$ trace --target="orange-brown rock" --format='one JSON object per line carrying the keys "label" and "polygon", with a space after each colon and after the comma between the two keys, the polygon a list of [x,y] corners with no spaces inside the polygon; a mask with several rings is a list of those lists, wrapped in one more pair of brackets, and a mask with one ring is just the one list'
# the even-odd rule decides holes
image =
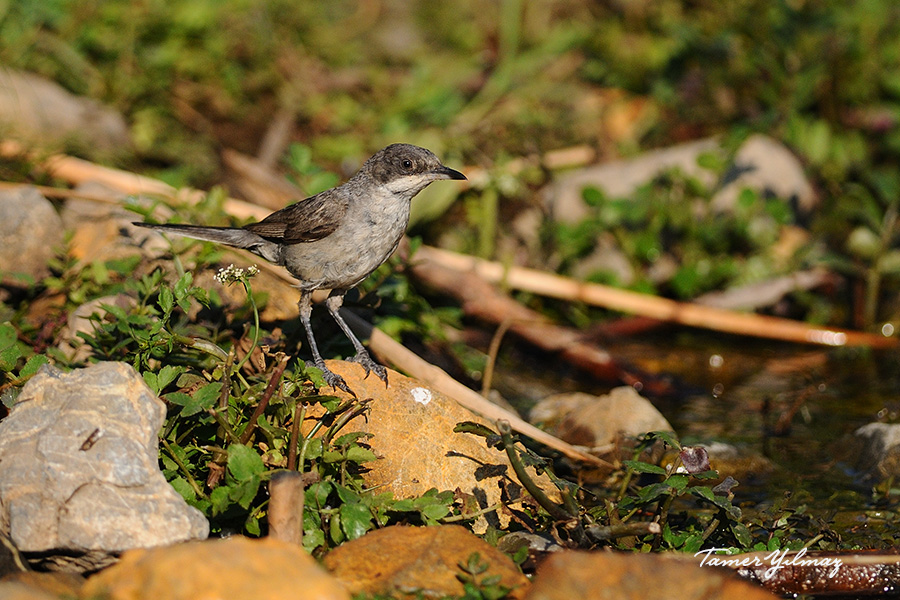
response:
{"label": "orange-brown rock", "polygon": [[[496,430],[495,425],[465,409],[449,397],[395,371],[388,370],[388,386],[372,374],[366,379],[361,365],[342,361],[327,361],[328,368],[343,377],[360,399],[373,398],[369,412],[350,421],[344,428],[344,432],[360,431],[374,434],[368,442],[380,459],[365,465],[370,469],[364,476],[368,486],[392,491],[397,498],[417,497],[433,487],[439,490],[461,490],[478,498],[482,508],[498,503],[501,498],[500,479],[515,477],[505,452],[487,447],[483,437],[465,433],[454,433],[453,429],[459,422],[472,421],[484,424]],[[529,472],[551,498],[559,498],[558,490],[545,475],[537,476],[530,467]],[[504,512],[488,518],[498,518],[501,525],[505,525],[509,518]],[[348,397],[338,390],[337,395]],[[319,418],[314,414],[311,423]]]}
{"label": "orange-brown rock", "polygon": [[389,594],[403,597],[421,595],[427,599],[462,595],[465,589],[457,576],[465,573],[459,565],[466,564],[473,553],[477,552],[482,562],[489,566],[479,577],[500,576],[500,585],[512,589],[511,598],[521,598],[529,584],[528,580],[505,554],[460,526],[447,525],[435,527],[393,526],[371,532],[358,539],[345,543],[326,555],[323,563],[345,586],[351,594]]}
{"label": "orange-brown rock", "polygon": [[180,544],[175,546],[127,551],[119,563],[90,578],[82,588],[81,597],[86,600],[100,597],[111,600],[241,600],[348,600],[349,596],[340,584],[328,574],[299,546],[270,539],[253,540],[238,536],[230,538]]}
{"label": "orange-brown rock", "polygon": [[738,597],[744,600],[771,600],[777,597],[760,588],[740,580],[727,571],[701,566],[691,556],[605,552],[567,551],[553,554],[540,566],[525,600],[668,600],[675,597],[684,600],[730,600]]}
{"label": "orange-brown rock", "polygon": [[14,573],[4,576],[0,583],[0,597],[4,600],[36,600],[70,598],[76,598],[84,581],[83,577],[69,573],[45,573],[29,571]]}

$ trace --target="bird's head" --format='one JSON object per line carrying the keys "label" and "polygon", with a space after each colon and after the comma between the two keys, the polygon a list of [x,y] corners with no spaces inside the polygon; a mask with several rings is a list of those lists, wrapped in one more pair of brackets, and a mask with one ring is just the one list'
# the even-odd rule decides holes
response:
{"label": "bird's head", "polygon": [[435,180],[445,179],[466,180],[462,173],[443,165],[431,151],[417,146],[406,144],[392,144],[373,155],[363,166],[359,173],[369,176],[393,193],[407,195],[411,198]]}

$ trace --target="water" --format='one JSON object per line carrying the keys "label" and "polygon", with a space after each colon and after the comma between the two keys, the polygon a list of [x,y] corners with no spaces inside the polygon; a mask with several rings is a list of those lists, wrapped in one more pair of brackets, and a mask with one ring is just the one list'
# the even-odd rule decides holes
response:
{"label": "water", "polygon": [[[855,469],[853,431],[872,421],[900,422],[900,354],[893,352],[874,352],[864,349],[828,349],[688,331],[635,337],[605,347],[615,356],[650,373],[670,373],[678,379],[679,397],[651,398],[685,444],[725,443],[737,449],[740,461],[713,463],[725,476],[733,465],[743,471],[733,474],[742,484],[735,490],[737,503],[764,507],[790,493],[823,511],[864,511],[893,509],[900,496],[873,492],[876,482]],[[549,356],[525,356],[522,349],[508,349],[502,359],[507,376],[498,376],[497,388],[523,412],[542,396],[565,391],[580,391],[601,395],[613,386],[584,377]]]}

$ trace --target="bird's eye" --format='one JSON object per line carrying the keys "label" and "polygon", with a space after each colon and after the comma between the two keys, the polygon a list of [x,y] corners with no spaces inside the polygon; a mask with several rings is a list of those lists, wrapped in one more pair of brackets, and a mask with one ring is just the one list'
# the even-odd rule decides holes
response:
{"label": "bird's eye", "polygon": [[408,159],[404,159],[401,164],[403,168],[408,170],[412,168],[412,162]]}

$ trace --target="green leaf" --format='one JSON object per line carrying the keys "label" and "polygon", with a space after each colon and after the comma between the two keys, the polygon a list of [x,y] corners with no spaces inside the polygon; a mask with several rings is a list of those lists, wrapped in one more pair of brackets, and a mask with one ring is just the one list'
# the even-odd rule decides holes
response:
{"label": "green leaf", "polygon": [[340,506],[341,525],[347,539],[351,540],[359,538],[372,528],[372,513],[366,505],[359,503],[345,503]]}
{"label": "green leaf", "polygon": [[309,528],[304,525],[304,531],[302,541],[303,548],[310,554],[315,550],[325,544],[325,535],[322,529],[317,527],[315,528]]}
{"label": "green leaf", "polygon": [[667,474],[666,470],[662,467],[644,462],[631,460],[624,460],[623,464],[637,473],[648,473],[652,474],[665,475]]}
{"label": "green leaf", "polygon": [[210,498],[212,510],[214,515],[220,514],[226,511],[231,504],[230,489],[228,486],[221,485],[213,489],[209,496]]}
{"label": "green leaf", "polygon": [[676,449],[680,450],[682,447],[680,443],[673,432],[667,431],[655,431],[648,434],[664,442],[670,446]]}
{"label": "green leaf", "polygon": [[341,501],[345,503],[359,503],[363,501],[363,499],[361,495],[350,489],[341,485],[336,485],[335,489]]}
{"label": "green leaf", "polygon": [[171,313],[174,306],[174,297],[172,291],[166,287],[161,287],[159,291],[158,303],[163,312],[167,316]]}
{"label": "green leaf", "polygon": [[242,444],[232,444],[227,448],[228,454],[227,467],[230,475],[237,481],[246,481],[258,476],[265,471],[265,466],[259,454],[254,450]]}
{"label": "green leaf", "polygon": [[248,533],[255,536],[259,536],[261,532],[259,523],[259,519],[251,514],[245,522],[245,528]]}
{"label": "green leaf", "polygon": [[324,507],[328,503],[328,498],[333,488],[333,484],[328,480],[312,483],[307,489],[305,493],[305,502],[306,506],[317,509]]}
{"label": "green leaf", "polygon": [[689,476],[684,474],[672,474],[666,481],[667,484],[676,490],[681,491],[685,489],[689,481]]}
{"label": "green leaf", "polygon": [[170,485],[181,495],[184,500],[189,502],[195,499],[196,495],[193,489],[186,479],[180,476],[178,476],[169,481]]}
{"label": "green leaf", "polygon": [[258,492],[261,481],[257,475],[252,477],[237,484],[229,487],[229,498],[236,502],[244,509],[248,509],[256,496]]}
{"label": "green leaf", "polygon": [[334,440],[333,445],[339,447],[343,447],[353,443],[363,438],[368,439],[372,435],[362,432],[352,432],[340,436]]}
{"label": "green leaf", "polygon": [[29,377],[35,374],[40,368],[42,366],[49,363],[49,359],[43,355],[33,355],[28,358],[25,364],[19,372],[19,378]]}
{"label": "green leaf", "polygon": [[0,350],[4,349],[16,343],[17,339],[17,332],[14,326],[9,323],[10,322],[5,322],[0,325]]}
{"label": "green leaf", "polygon": [[663,495],[670,494],[672,489],[667,483],[661,482],[640,488],[637,494],[640,500],[645,503],[653,502]]}
{"label": "green leaf", "polygon": [[341,525],[341,516],[339,512],[338,513],[332,514],[329,520],[329,533],[332,540],[338,544],[342,543],[345,539],[345,535]]}
{"label": "green leaf", "polygon": [[17,333],[15,328],[9,323],[3,323],[0,327],[0,370],[8,372],[13,370],[22,354],[17,342]]}
{"label": "green leaf", "polygon": [[188,296],[193,283],[193,277],[191,272],[185,272],[174,286],[174,293],[175,297],[179,302]]}
{"label": "green leaf", "polygon": [[453,433],[468,433],[481,436],[486,438],[496,436],[499,434],[490,428],[482,424],[470,421],[464,421],[458,423],[453,429]]}
{"label": "green leaf", "polygon": [[360,464],[361,463],[375,461],[377,458],[376,454],[371,450],[357,445],[352,445],[347,451],[346,456],[347,460]]}
{"label": "green leaf", "polygon": [[431,504],[422,508],[421,513],[423,517],[427,521],[436,521],[448,515],[451,511],[450,507],[444,504]]}
{"label": "green leaf", "polygon": [[594,207],[602,205],[606,199],[605,194],[599,189],[593,186],[587,186],[582,189],[582,199],[587,206]]}
{"label": "green leaf", "polygon": [[751,545],[752,539],[751,533],[747,527],[741,523],[737,522],[731,523],[731,530],[738,542],[743,548],[747,548]]}
{"label": "green leaf", "polygon": [[189,396],[182,392],[173,392],[163,395],[164,399],[172,403],[183,407],[180,413],[182,417],[190,416],[213,407],[218,399],[218,394],[221,389],[221,382],[214,382],[202,387],[195,391],[193,396]]}
{"label": "green leaf", "polygon": [[337,451],[329,450],[323,452],[322,456],[322,460],[326,463],[335,463],[342,462],[345,458],[344,453]]}

